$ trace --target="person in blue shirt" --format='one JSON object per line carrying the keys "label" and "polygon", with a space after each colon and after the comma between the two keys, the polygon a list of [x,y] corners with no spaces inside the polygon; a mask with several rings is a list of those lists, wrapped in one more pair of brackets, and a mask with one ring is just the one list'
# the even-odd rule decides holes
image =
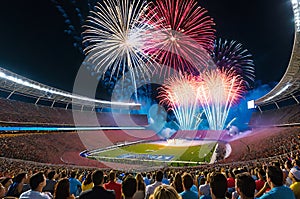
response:
{"label": "person in blue shirt", "polygon": [[273,166],[268,166],[266,172],[266,176],[267,182],[271,189],[271,190],[260,197],[259,199],[295,199],[295,196],[292,190],[288,187],[283,185],[283,175],[282,171],[279,167]]}
{"label": "person in blue shirt", "polygon": [[198,199],[198,193],[194,192],[195,191],[190,190],[193,185],[193,179],[191,175],[192,174],[186,173],[182,176],[182,178],[184,191],[180,193],[180,195],[182,198],[183,199]]}
{"label": "person in blue shirt", "polygon": [[80,194],[81,190],[81,183],[78,179],[74,178],[76,177],[76,171],[72,171],[69,179],[70,185],[70,194],[74,194],[74,196],[78,196]]}

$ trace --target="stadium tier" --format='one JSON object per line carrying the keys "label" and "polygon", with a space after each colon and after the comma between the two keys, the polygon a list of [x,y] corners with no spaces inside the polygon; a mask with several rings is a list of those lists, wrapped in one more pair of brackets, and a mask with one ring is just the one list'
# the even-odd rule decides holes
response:
{"label": "stadium tier", "polygon": [[284,107],[277,109],[269,110],[261,112],[253,112],[249,125],[250,126],[254,128],[257,127],[262,127],[283,126],[295,126],[300,125],[300,108],[299,104],[295,104],[297,105],[292,105]]}
{"label": "stadium tier", "polygon": [[[92,122],[96,116],[97,120],[96,125],[101,126],[144,126],[148,125],[147,115],[127,114],[123,114],[106,112],[94,113],[96,112],[75,110],[72,113],[72,110],[61,108],[57,108],[44,106],[28,103],[0,98],[0,123],[8,125],[25,125],[23,124],[32,125],[55,126],[95,126],[95,123]],[[73,114],[76,115],[76,123],[74,123]]]}

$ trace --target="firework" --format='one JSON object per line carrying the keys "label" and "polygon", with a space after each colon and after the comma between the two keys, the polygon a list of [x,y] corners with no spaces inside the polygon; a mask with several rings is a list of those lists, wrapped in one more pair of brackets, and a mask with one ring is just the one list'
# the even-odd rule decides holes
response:
{"label": "firework", "polygon": [[178,123],[177,123],[181,130],[196,130],[201,121],[199,111],[199,105],[197,101],[197,79],[194,77],[186,74],[184,75],[178,75],[167,79],[165,83],[160,90],[158,98],[161,98],[160,103],[168,106],[168,111],[171,110],[173,111],[175,116],[177,119]]}
{"label": "firework", "polygon": [[[84,50],[87,55],[87,60],[93,64],[95,72],[101,74],[105,74],[108,70],[112,76],[120,76],[124,77],[125,72],[129,72],[136,92],[136,89],[135,81],[137,77],[146,78],[150,77],[150,71],[151,61],[147,55],[143,52],[142,47],[147,37],[149,29],[153,28],[155,23],[149,21],[155,14],[151,12],[147,11],[147,15],[143,10],[146,5],[146,2],[137,0],[124,0],[120,1],[116,0],[105,0],[98,4],[90,14],[87,21],[87,25],[84,26],[85,30],[83,33],[83,43],[87,44],[87,46]],[[150,27],[149,24],[153,24]]]}
{"label": "firework", "polygon": [[222,68],[227,70],[229,69],[233,69],[236,73],[242,77],[247,87],[250,87],[251,84],[253,84],[255,76],[254,71],[255,73],[254,64],[252,58],[252,56],[247,49],[243,49],[241,44],[236,41],[228,41],[220,38],[220,39],[215,42],[215,46],[214,51],[212,55],[214,61],[218,68],[222,69]]}
{"label": "firework", "polygon": [[[212,18],[207,15],[207,10],[198,6],[197,2],[193,0],[156,0],[158,1],[152,2],[148,5],[148,10],[152,10],[157,13],[153,19],[154,22],[159,22],[162,29],[153,33],[152,39],[146,43],[148,45],[145,51],[160,64],[173,68],[180,72],[187,72],[191,74],[194,74],[206,66],[210,57],[208,53],[212,52],[215,37],[214,35],[215,31],[212,27],[215,25]],[[164,71],[160,71],[161,75],[169,76],[170,70],[166,70]]]}
{"label": "firework", "polygon": [[238,101],[242,96],[243,90],[244,90],[242,78],[238,74],[237,76],[233,70],[223,70],[218,69],[214,70],[207,71],[201,75],[197,92],[197,97],[200,103],[203,108],[211,130],[223,130],[230,109],[232,105]]}

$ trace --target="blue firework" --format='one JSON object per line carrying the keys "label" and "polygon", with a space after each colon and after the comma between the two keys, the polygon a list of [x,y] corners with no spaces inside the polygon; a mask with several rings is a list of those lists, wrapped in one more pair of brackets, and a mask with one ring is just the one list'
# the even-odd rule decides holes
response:
{"label": "blue firework", "polygon": [[233,70],[239,75],[243,78],[244,82],[249,89],[253,84],[255,79],[255,70],[254,63],[252,57],[252,56],[248,50],[243,48],[242,44],[237,42],[233,40],[229,41],[225,39],[221,39],[216,40],[215,43],[214,51],[213,52],[212,57],[217,67],[221,69],[228,69]]}

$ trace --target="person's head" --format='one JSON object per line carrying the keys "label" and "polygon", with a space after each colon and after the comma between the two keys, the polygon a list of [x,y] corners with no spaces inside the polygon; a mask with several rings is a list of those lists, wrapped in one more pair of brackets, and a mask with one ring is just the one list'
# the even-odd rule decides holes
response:
{"label": "person's head", "polygon": [[300,170],[299,170],[296,168],[292,168],[289,173],[289,178],[292,179],[293,182],[300,182]]}
{"label": "person's head", "polygon": [[94,186],[98,186],[102,184],[103,184],[104,179],[104,175],[103,171],[99,170],[97,170],[93,172],[92,176],[92,180],[94,184]]}
{"label": "person's head", "polygon": [[42,172],[40,172],[33,174],[30,178],[30,186],[32,190],[42,190],[42,189],[46,184],[46,178]]}
{"label": "person's head", "polygon": [[136,176],[136,180],[139,181],[143,181],[143,178],[141,174],[139,172]]}
{"label": "person's head", "polygon": [[3,177],[0,179],[0,183],[5,187],[6,191],[10,185],[13,184],[12,178],[8,177]]}
{"label": "person's head", "polygon": [[71,178],[75,178],[77,173],[77,171],[76,170],[72,170],[70,176]]}
{"label": "person's head", "polygon": [[85,185],[92,183],[92,174],[93,173],[89,172],[86,177],[83,183]]}
{"label": "person's head", "polygon": [[157,187],[156,187],[153,194],[150,197],[150,199],[181,199],[181,198],[177,192],[172,186],[166,185],[161,185]]}
{"label": "person's head", "polygon": [[266,174],[264,170],[265,169],[259,168],[257,171],[257,175],[260,180],[266,180]]}
{"label": "person's head", "polygon": [[27,178],[27,173],[26,172],[22,172],[18,174],[14,177],[13,181],[17,183],[21,183],[22,181],[25,182]]}
{"label": "person's head", "polygon": [[54,199],[64,199],[70,196],[70,184],[68,179],[66,178],[62,178],[64,179],[60,179],[56,185],[55,184]]}
{"label": "person's head", "polygon": [[212,173],[210,177],[210,186],[212,198],[225,198],[225,195],[227,191],[227,181],[226,177],[222,174],[218,172],[214,173]]}
{"label": "person's head", "polygon": [[290,160],[286,160],[284,165],[285,169],[290,170],[293,166],[291,161]]}
{"label": "person's head", "polygon": [[181,184],[182,186],[182,178],[180,173],[178,173],[180,172],[176,173],[175,178],[175,183],[176,185]]}
{"label": "person's head", "polygon": [[112,170],[113,171],[110,171],[108,178],[109,181],[115,181],[116,177],[116,173]]}
{"label": "person's head", "polygon": [[151,173],[147,173],[146,177],[149,179],[151,179]]}
{"label": "person's head", "polygon": [[206,177],[205,179],[204,177],[200,179],[200,185],[204,185],[206,181]]}
{"label": "person's head", "polygon": [[129,198],[133,197],[133,196],[135,193],[137,189],[137,182],[135,178],[131,175],[128,175],[124,180],[122,183],[122,191],[125,197],[125,198]]}
{"label": "person's head", "polygon": [[182,176],[183,185],[185,190],[190,190],[190,189],[193,185],[193,179],[191,175],[192,174],[186,173]]}
{"label": "person's head", "polygon": [[157,182],[161,182],[163,178],[163,172],[161,171],[157,171],[156,174],[155,179]]}
{"label": "person's head", "polygon": [[266,177],[267,181],[270,186],[271,188],[273,183],[273,187],[280,186],[284,185],[283,184],[283,175],[282,171],[279,167],[275,166],[268,166],[266,172]]}
{"label": "person's head", "polygon": [[300,167],[300,160],[299,159],[296,159],[292,160],[292,164],[295,168],[295,166]]}
{"label": "person's head", "polygon": [[52,171],[49,172],[47,176],[49,180],[52,180],[54,177],[56,173],[53,169]]}
{"label": "person's head", "polygon": [[242,199],[247,198],[254,198],[255,188],[256,190],[256,185],[254,179],[247,173],[241,173],[236,176],[236,189],[238,193],[241,197]]}

